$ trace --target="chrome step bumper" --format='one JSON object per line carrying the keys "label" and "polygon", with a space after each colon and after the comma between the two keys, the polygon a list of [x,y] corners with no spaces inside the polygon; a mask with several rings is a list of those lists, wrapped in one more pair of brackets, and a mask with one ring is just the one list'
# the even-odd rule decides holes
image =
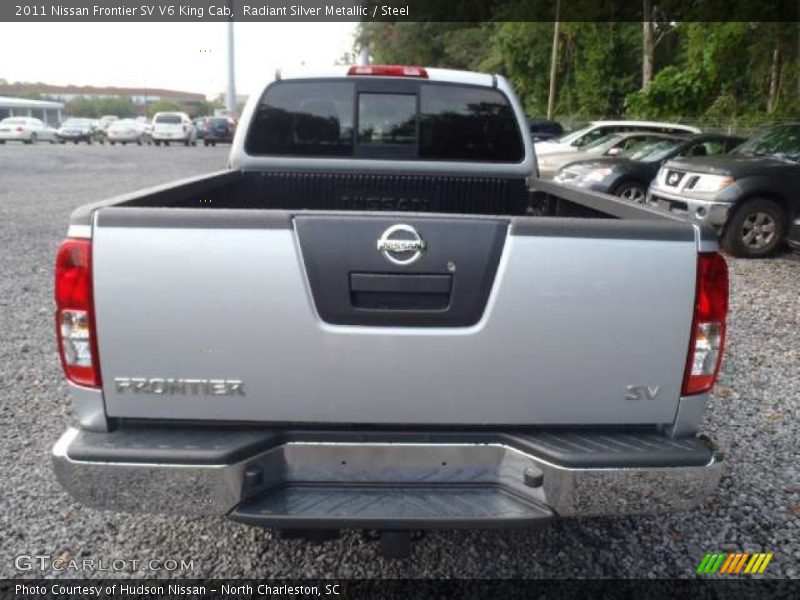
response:
{"label": "chrome step bumper", "polygon": [[722,460],[703,439],[669,440],[653,434],[555,433],[525,435],[507,434],[427,434],[419,438],[398,435],[391,441],[379,441],[372,435],[330,436],[288,435],[272,432],[152,431],[97,433],[68,429],[52,449],[57,480],[78,500],[87,506],[135,512],[156,512],[189,515],[228,515],[238,520],[277,527],[410,528],[499,527],[524,525],[553,516],[609,515],[684,510],[698,505],[711,495],[719,483]]}

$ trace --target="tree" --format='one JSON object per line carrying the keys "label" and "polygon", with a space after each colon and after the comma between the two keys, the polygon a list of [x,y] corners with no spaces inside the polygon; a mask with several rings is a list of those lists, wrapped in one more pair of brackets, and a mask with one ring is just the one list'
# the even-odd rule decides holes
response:
{"label": "tree", "polygon": [[[722,22],[678,21],[685,8],[678,0],[641,0],[642,23],[619,18],[575,21],[575,3],[562,3],[562,18],[555,61],[551,61],[553,53],[553,23],[515,17],[517,10],[552,11],[542,0],[498,0],[493,21],[485,23],[368,23],[361,26],[358,35],[367,36],[376,62],[424,65],[479,70],[503,74],[509,79],[530,117],[548,114],[548,91],[551,80],[558,83],[558,94],[553,96],[550,113],[563,120],[625,116],[629,117],[761,122],[766,119],[800,118],[800,27],[794,22],[761,22],[739,21]],[[765,16],[771,17],[775,9],[764,6]]]}
{"label": "tree", "polygon": [[93,98],[87,97],[81,97],[75,99],[68,103],[67,108],[68,113],[75,116],[95,118],[105,115],[115,115],[122,118],[136,115],[136,108],[130,98],[126,97]]}
{"label": "tree", "polygon": [[159,112],[179,112],[183,110],[183,107],[177,102],[161,99],[147,106],[147,115],[152,116]]}
{"label": "tree", "polygon": [[551,58],[547,111],[547,119],[553,119],[554,113],[556,90],[558,57],[559,53],[560,20],[560,0],[556,0],[555,17]]}
{"label": "tree", "polygon": [[652,4],[651,0],[643,0],[643,29],[642,60],[642,89],[646,89],[652,79],[655,48],[653,31],[652,12]]}

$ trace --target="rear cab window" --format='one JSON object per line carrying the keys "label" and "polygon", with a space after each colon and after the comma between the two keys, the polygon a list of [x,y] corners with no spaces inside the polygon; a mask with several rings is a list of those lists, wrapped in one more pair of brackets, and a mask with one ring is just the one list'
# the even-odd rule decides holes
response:
{"label": "rear cab window", "polygon": [[496,89],[465,85],[413,80],[377,80],[372,77],[370,81],[315,80],[277,82],[268,87],[257,106],[245,143],[247,154],[265,156],[353,157],[358,158],[519,163],[524,159],[524,146],[516,117],[506,96]]}
{"label": "rear cab window", "polygon": [[179,115],[160,115],[156,118],[155,122],[159,124],[179,124],[183,121]]}

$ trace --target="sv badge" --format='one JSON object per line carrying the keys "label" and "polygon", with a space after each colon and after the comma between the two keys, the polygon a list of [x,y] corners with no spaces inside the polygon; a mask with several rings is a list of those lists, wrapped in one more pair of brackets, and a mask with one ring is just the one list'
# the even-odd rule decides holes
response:
{"label": "sv badge", "polygon": [[655,400],[660,390],[660,386],[656,385],[655,386],[645,385],[627,385],[627,392],[625,399],[629,401]]}

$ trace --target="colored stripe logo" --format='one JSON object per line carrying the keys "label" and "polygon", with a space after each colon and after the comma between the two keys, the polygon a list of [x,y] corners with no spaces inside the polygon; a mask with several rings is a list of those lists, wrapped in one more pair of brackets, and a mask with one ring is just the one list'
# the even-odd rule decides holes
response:
{"label": "colored stripe logo", "polygon": [[702,560],[696,570],[696,574],[759,574],[763,573],[774,555],[773,553],[748,553],[739,552],[735,553],[707,553]]}

